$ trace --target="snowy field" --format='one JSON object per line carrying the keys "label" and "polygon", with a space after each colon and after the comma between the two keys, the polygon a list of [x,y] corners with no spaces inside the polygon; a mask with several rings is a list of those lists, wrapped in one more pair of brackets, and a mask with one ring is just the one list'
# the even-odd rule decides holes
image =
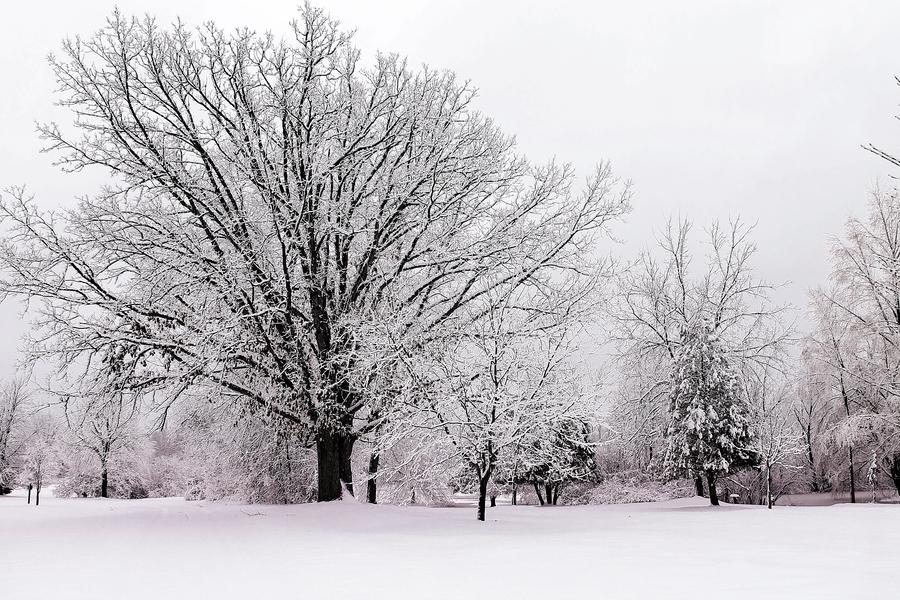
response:
{"label": "snowy field", "polygon": [[133,500],[57,499],[47,492],[40,507],[26,506],[21,490],[0,499],[0,598],[71,600],[82,598],[177,599],[454,598],[536,598],[545,599],[592,598],[893,598],[900,583],[900,505],[850,505],[764,508],[726,505],[713,510],[698,498],[650,504],[580,507],[502,506],[489,510],[487,523],[476,523],[473,509],[372,506],[352,502],[285,506],[237,506],[168,499]]}

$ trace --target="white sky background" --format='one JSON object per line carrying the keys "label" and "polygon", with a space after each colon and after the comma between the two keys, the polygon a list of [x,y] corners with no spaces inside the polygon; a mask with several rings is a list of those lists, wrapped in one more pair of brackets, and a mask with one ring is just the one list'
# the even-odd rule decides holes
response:
{"label": "white sky background", "polygon": [[[867,142],[900,151],[900,124],[894,120],[900,93],[892,78],[900,72],[900,1],[757,1],[551,2],[318,0],[333,16],[357,31],[355,41],[369,58],[378,49],[408,56],[411,63],[451,69],[480,88],[478,107],[518,137],[520,150],[536,161],[555,157],[572,163],[585,175],[599,159],[610,159],[617,174],[635,182],[634,211],[616,234],[627,243],[620,250],[631,255],[652,241],[668,216],[690,216],[698,228],[736,215],[757,224],[758,271],[767,280],[790,282],[781,295],[803,310],[808,289],[826,280],[828,239],[840,232],[847,215],[864,211],[867,193],[879,180],[889,186],[889,166],[859,147]],[[60,174],[40,151],[34,121],[69,119],[52,106],[54,85],[45,57],[67,36],[95,32],[115,5],[107,0],[4,1],[0,9],[0,185],[26,184],[44,207],[65,206],[103,182],[103,171],[77,176]],[[296,13],[297,0],[227,1],[119,0],[124,13],[150,13],[169,23],[177,14],[192,25],[210,19],[227,28],[242,26],[282,33]],[[0,306],[0,377],[11,373],[24,325],[15,305]]]}

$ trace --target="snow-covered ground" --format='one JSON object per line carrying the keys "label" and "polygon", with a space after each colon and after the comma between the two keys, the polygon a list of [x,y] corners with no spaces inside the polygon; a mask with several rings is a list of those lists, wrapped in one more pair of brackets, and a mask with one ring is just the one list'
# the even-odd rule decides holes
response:
{"label": "snow-covered ground", "polygon": [[578,507],[502,506],[489,510],[487,523],[476,523],[472,508],[433,508],[370,506],[354,502],[285,506],[237,506],[168,499],[135,500],[59,499],[45,493],[40,507],[27,506],[21,492],[0,498],[0,598],[70,600],[82,598],[177,599],[455,598],[533,598],[560,600],[572,598],[833,598],[894,597],[900,583],[900,505],[849,505],[764,508],[726,505],[712,510],[699,498],[650,504]]}

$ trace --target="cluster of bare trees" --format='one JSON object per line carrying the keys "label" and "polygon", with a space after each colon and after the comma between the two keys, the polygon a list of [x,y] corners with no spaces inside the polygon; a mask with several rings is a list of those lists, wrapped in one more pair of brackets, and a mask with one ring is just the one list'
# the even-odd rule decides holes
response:
{"label": "cluster of bare trees", "polygon": [[0,390],[0,492],[10,489],[15,480],[16,469],[13,458],[20,454],[24,442],[20,433],[21,427],[27,416],[26,412],[29,398],[25,380],[20,378],[5,383]]}
{"label": "cluster of bare trees", "polygon": [[[31,359],[59,358],[62,378],[89,371],[93,393],[106,397],[141,395],[162,410],[199,387],[269,418],[273,425],[298,431],[316,448],[319,500],[340,498],[343,485],[352,488],[351,458],[356,440],[375,431],[391,409],[389,396],[373,388],[393,358],[376,354],[388,346],[426,357],[434,346],[490,346],[467,332],[485,331],[497,306],[514,305],[523,295],[539,298],[576,275],[596,279],[595,242],[628,208],[629,193],[604,164],[576,191],[572,168],[558,164],[533,165],[515,153],[513,140],[471,107],[474,90],[451,73],[410,67],[399,57],[384,54],[365,64],[345,33],[320,10],[306,6],[285,39],[246,32],[226,33],[210,25],[196,30],[114,15],[96,36],[68,41],[52,65],[59,84],[59,102],[75,114],[74,129],[47,123],[40,130],[64,171],[103,168],[111,173],[109,186],[71,211],[53,214],[40,210],[23,189],[9,190],[0,206],[7,231],[0,249],[1,292],[29,298],[38,317]],[[368,332],[388,326],[394,343],[386,346]],[[529,310],[556,310],[539,303]]]}
{"label": "cluster of bare trees", "polygon": [[646,252],[621,278],[620,295],[612,315],[618,325],[617,334],[620,381],[618,395],[612,399],[611,423],[626,450],[626,466],[659,467],[659,452],[669,420],[666,399],[672,384],[668,375],[681,343],[679,331],[701,322],[709,323],[727,346],[742,375],[741,391],[751,407],[755,434],[751,450],[760,458],[758,467],[733,473],[723,483],[745,501],[771,503],[785,491],[848,491],[855,502],[864,469],[869,481],[900,484],[897,382],[898,364],[896,351],[900,326],[900,204],[895,193],[874,192],[866,220],[850,219],[845,236],[834,244],[832,281],[812,295],[812,332],[802,337],[794,336],[788,308],[772,302],[773,287],[756,278],[750,264],[755,248],[749,236],[752,229],[736,222],[726,229],[716,226],[709,229],[705,262],[698,276],[690,276],[694,256],[689,242],[690,223],[670,224],[659,240],[657,253]]}
{"label": "cluster of bare trees", "polygon": [[849,219],[844,236],[835,242],[832,254],[833,271],[830,285],[815,293],[816,328],[807,341],[807,359],[811,364],[807,371],[807,388],[821,390],[821,396],[807,400],[802,423],[808,432],[818,431],[821,439],[837,451],[842,460],[833,460],[829,475],[845,484],[854,500],[859,488],[859,472],[870,463],[900,490],[900,400],[898,384],[900,329],[900,202],[896,193],[877,190],[872,194],[866,219]]}
{"label": "cluster of bare trees", "polygon": [[[741,497],[770,503],[801,476],[813,492],[847,485],[854,496],[859,468],[885,473],[900,488],[900,409],[897,395],[900,337],[900,204],[895,193],[875,193],[868,220],[850,220],[845,237],[835,246],[831,284],[814,294],[816,329],[805,338],[799,358],[791,354],[795,334],[789,308],[775,301],[776,287],[753,272],[753,227],[739,220],[713,224],[697,238],[690,220],[670,221],[654,245],[629,265],[614,264],[599,243],[629,209],[630,191],[603,162],[579,187],[568,164],[533,164],[517,153],[513,140],[473,107],[474,89],[449,72],[411,66],[393,54],[365,61],[337,22],[307,4],[284,38],[241,30],[229,33],[210,25],[196,29],[114,14],[96,35],[67,41],[51,63],[59,86],[58,102],[75,116],[72,125],[43,124],[39,130],[62,170],[106,169],[110,184],[69,211],[46,212],[21,188],[8,189],[1,200],[0,294],[28,299],[36,328],[26,348],[29,362],[55,361],[52,395],[60,401],[67,443],[93,455],[99,472],[99,495],[108,496],[111,460],[144,434],[149,423],[205,435],[196,448],[238,447],[232,458],[285,501],[313,495],[271,483],[315,475],[318,500],[333,500],[365,481],[367,501],[377,502],[379,480],[414,496],[423,481],[470,481],[479,494],[479,518],[483,520],[489,491],[531,485],[542,502],[555,503],[564,484],[593,474],[597,447],[618,448],[623,467],[659,472],[677,420],[700,408],[679,400],[674,376],[689,340],[704,332],[695,356],[714,356],[728,385],[682,365],[694,389],[715,390],[714,406],[740,416],[740,448],[704,448],[712,458],[678,463],[696,479],[696,491],[714,496],[717,477]],[[579,355],[584,326],[607,318],[615,351],[612,394],[601,394]],[[0,417],[0,478],[5,474],[20,403],[5,398]],[[40,483],[48,463],[36,443],[28,467]],[[753,469],[731,468],[753,456]]]}
{"label": "cluster of bare trees", "polygon": [[40,501],[41,488],[48,479],[57,483],[66,470],[71,471],[82,450],[88,451],[94,460],[85,475],[92,495],[108,497],[110,462],[121,454],[137,431],[135,427],[139,414],[135,406],[119,397],[114,400],[65,397],[59,403],[56,398],[48,400],[44,391],[37,391],[33,382],[23,376],[4,382],[0,392],[0,488],[6,494],[16,485],[27,488],[29,503],[33,490],[36,504]]}
{"label": "cluster of bare trees", "polygon": [[[752,260],[757,248],[752,238],[752,227],[736,219],[727,224],[713,223],[698,242],[692,236],[693,224],[687,219],[667,223],[654,248],[644,251],[633,265],[619,277],[618,294],[610,308],[620,389],[609,406],[610,425],[618,434],[617,441],[626,447],[626,466],[647,469],[659,467],[665,442],[665,433],[670,422],[669,399],[673,385],[671,374],[682,345],[684,332],[689,332],[702,325],[710,328],[727,349],[735,368],[748,380],[783,370],[783,358],[793,332],[787,306],[776,303],[773,298],[776,286],[761,279],[753,271]],[[703,481],[698,477],[696,484],[698,493],[703,493]]]}
{"label": "cluster of bare trees", "polygon": [[[478,518],[484,521],[486,498],[492,481],[512,488],[523,482],[548,488],[552,504],[562,482],[583,477],[587,473],[576,473],[572,458],[577,452],[578,443],[589,444],[584,430],[596,421],[597,410],[581,380],[585,372],[573,355],[576,349],[573,332],[588,317],[597,279],[577,277],[545,287],[539,287],[509,296],[490,295],[483,318],[472,320],[426,354],[409,352],[402,357],[404,376],[409,384],[381,444],[389,445],[413,432],[421,441],[420,451],[428,452],[431,444],[450,445],[452,457],[468,472],[478,492]],[[547,473],[537,473],[544,466]]]}
{"label": "cluster of bare trees", "polygon": [[[834,243],[830,282],[811,293],[811,332],[795,339],[787,308],[772,302],[774,287],[755,277],[750,263],[755,250],[749,228],[736,221],[728,227],[713,226],[708,232],[703,266],[698,271],[690,240],[690,222],[670,223],[658,240],[656,252],[647,251],[621,276],[618,301],[611,313],[616,329],[619,375],[618,395],[611,399],[610,420],[626,466],[652,468],[659,463],[659,452],[671,415],[664,402],[674,382],[667,376],[680,349],[682,332],[701,322],[710,324],[729,349],[742,374],[741,390],[752,408],[754,428],[753,452],[759,457],[759,467],[732,473],[726,484],[746,500],[772,503],[783,491],[848,491],[852,501],[856,501],[862,478],[873,487],[892,485],[900,492],[900,399],[898,392],[900,325],[900,200],[895,190],[873,192],[866,218],[850,218],[843,236]],[[900,161],[871,145],[867,149],[897,166]]]}

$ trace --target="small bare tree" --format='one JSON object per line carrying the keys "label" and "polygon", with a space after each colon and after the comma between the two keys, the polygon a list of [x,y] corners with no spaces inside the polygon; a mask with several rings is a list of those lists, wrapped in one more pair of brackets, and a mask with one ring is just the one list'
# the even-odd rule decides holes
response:
{"label": "small bare tree", "polygon": [[99,464],[99,497],[109,498],[109,474],[110,462],[114,455],[126,447],[134,433],[133,428],[140,413],[138,401],[121,392],[106,396],[100,396],[76,398],[64,397],[63,401],[66,424],[77,445],[95,454]]}
{"label": "small bare tree", "polygon": [[745,386],[752,412],[753,426],[755,433],[753,448],[754,452],[759,459],[759,465],[764,479],[765,501],[767,508],[771,509],[777,499],[784,492],[784,485],[776,491],[773,485],[773,475],[776,470],[785,471],[795,471],[802,468],[797,459],[804,454],[806,450],[801,433],[797,430],[791,409],[790,397],[794,390],[779,374],[767,370],[760,373],[753,373]]}
{"label": "small bare tree", "polygon": [[50,414],[43,412],[34,415],[31,419],[22,452],[23,460],[23,468],[20,477],[26,485],[33,486],[35,494],[35,506],[39,505],[41,492],[46,476],[51,475],[58,462],[57,445],[57,438],[59,431],[59,424]]}
{"label": "small bare tree", "polygon": [[12,455],[17,453],[18,447],[16,436],[18,430],[26,416],[25,411],[30,397],[27,387],[27,380],[23,378],[15,378],[3,384],[0,388],[0,490],[10,487],[15,478],[11,462]]}

